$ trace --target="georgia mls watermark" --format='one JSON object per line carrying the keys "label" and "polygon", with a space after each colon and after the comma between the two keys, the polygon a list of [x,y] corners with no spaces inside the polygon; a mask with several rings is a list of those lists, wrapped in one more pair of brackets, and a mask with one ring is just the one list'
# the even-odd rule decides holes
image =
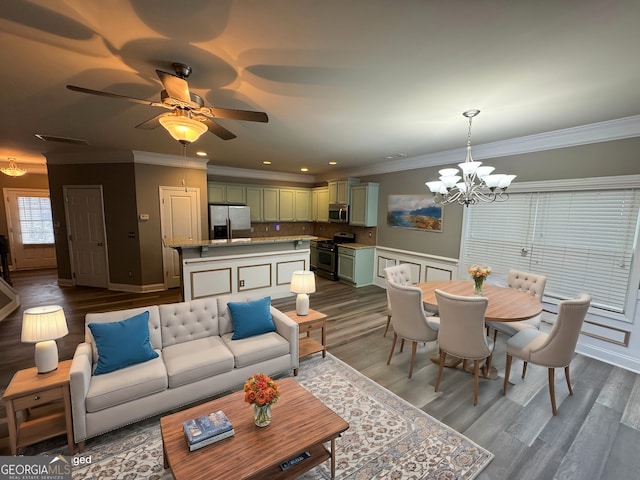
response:
{"label": "georgia mls watermark", "polygon": [[72,480],[72,468],[75,466],[91,464],[91,456],[82,456],[72,457],[60,455],[52,456],[0,456],[0,480]]}

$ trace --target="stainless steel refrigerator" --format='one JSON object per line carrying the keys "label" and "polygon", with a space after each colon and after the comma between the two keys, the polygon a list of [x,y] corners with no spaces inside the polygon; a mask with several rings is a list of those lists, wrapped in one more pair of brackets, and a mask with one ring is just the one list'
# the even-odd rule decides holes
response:
{"label": "stainless steel refrigerator", "polygon": [[251,222],[250,219],[250,207],[243,205],[209,204],[209,221],[210,239],[232,239],[241,236],[250,237]]}

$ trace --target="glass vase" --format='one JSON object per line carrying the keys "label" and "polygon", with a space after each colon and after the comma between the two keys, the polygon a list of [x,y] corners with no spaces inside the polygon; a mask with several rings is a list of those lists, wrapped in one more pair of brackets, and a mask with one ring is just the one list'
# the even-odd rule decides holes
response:
{"label": "glass vase", "polygon": [[254,409],[254,419],[256,426],[260,427],[264,427],[269,425],[271,421],[271,411],[270,404],[265,404],[267,405],[260,406],[254,403],[253,405]]}
{"label": "glass vase", "polygon": [[474,294],[479,296],[483,295],[483,286],[485,278],[486,277],[475,277],[473,278],[474,282],[474,288],[473,292]]}

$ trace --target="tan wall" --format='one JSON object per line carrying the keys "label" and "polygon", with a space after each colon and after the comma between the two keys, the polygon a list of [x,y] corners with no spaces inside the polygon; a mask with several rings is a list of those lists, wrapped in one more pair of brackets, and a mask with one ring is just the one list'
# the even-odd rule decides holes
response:
{"label": "tan wall", "polygon": [[[635,138],[607,142],[483,160],[483,163],[496,167],[496,172],[514,174],[518,175],[516,181],[541,181],[555,179],[565,179],[640,174],[640,161],[637,156],[640,149],[640,138]],[[379,197],[377,245],[452,258],[459,258],[463,213],[464,207],[456,204],[443,207],[443,231],[439,233],[418,231],[388,227],[386,219],[388,195],[407,194],[430,194],[424,183],[438,178],[438,170],[447,167],[443,166],[426,168],[362,177],[362,181],[372,181],[380,184]]]}

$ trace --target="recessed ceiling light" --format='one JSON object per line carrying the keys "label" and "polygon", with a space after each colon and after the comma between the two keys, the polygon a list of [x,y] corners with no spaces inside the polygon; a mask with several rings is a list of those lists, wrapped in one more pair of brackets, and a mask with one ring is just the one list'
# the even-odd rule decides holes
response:
{"label": "recessed ceiling light", "polygon": [[309,169],[307,167],[303,167],[299,169],[301,170],[299,171],[304,172],[308,172]]}
{"label": "recessed ceiling light", "polygon": [[196,155],[201,157],[205,157],[207,156],[207,152],[203,151],[198,151],[197,150]]}
{"label": "recessed ceiling light", "polygon": [[261,162],[263,163],[261,164],[266,165],[270,165],[273,163],[270,161],[265,161],[267,160]]}
{"label": "recessed ceiling light", "polygon": [[337,165],[337,162],[335,161],[331,161],[327,163],[330,165]]}

